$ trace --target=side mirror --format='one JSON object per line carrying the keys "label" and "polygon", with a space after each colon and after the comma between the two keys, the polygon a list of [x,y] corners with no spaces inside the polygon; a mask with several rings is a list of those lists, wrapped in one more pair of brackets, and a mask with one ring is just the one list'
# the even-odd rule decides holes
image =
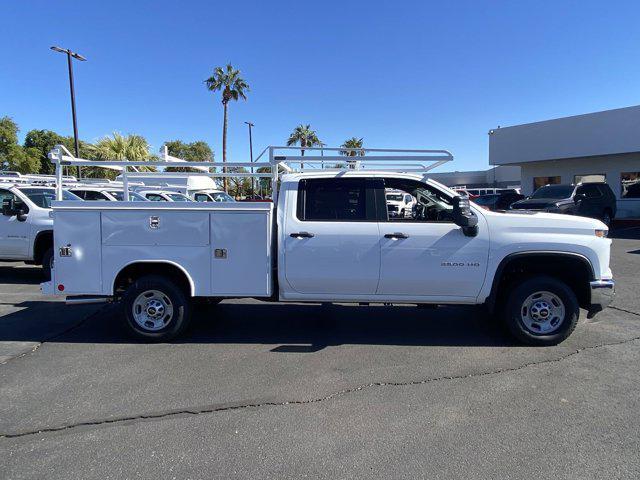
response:
{"label": "side mirror", "polygon": [[471,211],[468,197],[458,196],[453,198],[453,217],[454,223],[463,228],[463,233],[467,236],[476,236],[478,230],[477,225],[478,219]]}

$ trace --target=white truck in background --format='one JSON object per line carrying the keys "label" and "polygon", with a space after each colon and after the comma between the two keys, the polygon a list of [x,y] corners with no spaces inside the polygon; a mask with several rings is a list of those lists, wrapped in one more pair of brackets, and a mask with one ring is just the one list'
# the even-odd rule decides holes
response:
{"label": "white truck in background", "polygon": [[[44,294],[66,295],[69,302],[119,301],[125,325],[134,336],[150,341],[167,341],[181,334],[188,325],[196,298],[220,299],[250,297],[267,301],[485,305],[491,313],[500,317],[514,338],[532,345],[553,345],[571,335],[578,321],[580,306],[592,317],[611,302],[615,285],[609,265],[610,243],[605,225],[598,220],[545,213],[504,213],[485,211],[446,187],[428,178],[428,170],[453,158],[444,150],[413,150],[395,151],[366,149],[357,169],[319,168],[340,162],[342,157],[322,155],[290,155],[288,147],[269,147],[269,164],[272,178],[274,203],[54,202],[55,260],[51,281],[41,284]],[[394,217],[387,214],[386,189],[399,190],[416,197],[415,214],[410,217]],[[57,167],[84,163],[56,149],[50,155]],[[295,172],[291,166],[304,162],[305,168]],[[247,162],[225,165],[249,167]],[[323,152],[344,150],[323,148]]]}
{"label": "white truck in background", "polygon": [[[55,197],[55,189],[51,187],[36,186],[25,183],[14,184],[5,182],[0,184],[0,204],[2,209],[0,219],[0,261],[21,261],[32,264],[42,265],[45,279],[50,279],[50,271],[53,258],[53,222],[51,206],[51,202]],[[62,190],[62,199],[68,202],[81,200],[66,190]]]}

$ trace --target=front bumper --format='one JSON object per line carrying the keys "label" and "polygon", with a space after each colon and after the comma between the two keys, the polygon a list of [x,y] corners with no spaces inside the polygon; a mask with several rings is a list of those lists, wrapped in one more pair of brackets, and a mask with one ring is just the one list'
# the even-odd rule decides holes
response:
{"label": "front bumper", "polygon": [[591,299],[589,308],[587,318],[592,318],[606,307],[610,305],[615,294],[615,281],[612,279],[602,279],[600,280],[595,280],[590,282],[590,289]]}

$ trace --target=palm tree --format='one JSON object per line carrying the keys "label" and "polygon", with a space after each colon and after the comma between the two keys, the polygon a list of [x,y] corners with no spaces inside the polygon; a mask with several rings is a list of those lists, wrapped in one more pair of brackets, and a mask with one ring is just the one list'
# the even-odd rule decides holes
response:
{"label": "palm tree", "polygon": [[[222,101],[224,114],[223,129],[223,163],[226,162],[226,150],[227,130],[228,116],[227,109],[229,101],[233,100],[236,101],[240,98],[246,100],[246,94],[249,90],[249,87],[245,80],[240,76],[240,71],[233,68],[232,64],[227,64],[226,68],[216,67],[212,76],[205,80],[206,87],[210,91],[222,91]],[[226,176],[223,181],[225,191],[228,191],[228,182]],[[226,168],[223,168],[223,172],[226,172]]]}
{"label": "palm tree", "polygon": [[363,138],[352,137],[346,140],[345,140],[341,147],[350,150],[342,150],[338,153],[345,156],[364,156],[365,154],[364,150],[353,150],[356,149],[363,149]]}
{"label": "palm tree", "polygon": [[[304,156],[305,152],[304,148],[322,145],[322,143],[319,139],[316,132],[312,130],[310,124],[305,125],[301,124],[295,128],[287,141],[287,146],[291,146],[299,144],[301,148],[301,155]],[[301,168],[304,168],[304,165],[301,161]]]}
{"label": "palm tree", "polygon": [[[143,136],[133,134],[125,135],[115,132],[111,136],[107,136],[101,139],[94,145],[90,146],[90,155],[93,159],[100,160],[118,160],[141,161],[147,161],[152,159],[148,142]],[[87,176],[93,176],[98,174],[97,170],[101,167],[88,167],[90,174]],[[141,171],[154,171],[155,167],[136,167]]]}

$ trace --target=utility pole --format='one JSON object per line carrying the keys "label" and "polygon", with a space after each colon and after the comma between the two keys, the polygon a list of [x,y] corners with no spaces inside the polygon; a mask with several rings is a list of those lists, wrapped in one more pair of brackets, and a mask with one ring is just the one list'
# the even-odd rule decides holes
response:
{"label": "utility pole", "polygon": [[[250,158],[250,162],[253,163],[252,141],[252,128],[254,125],[253,123],[245,121],[244,123],[248,125],[249,135]],[[251,180],[251,193],[252,197],[255,197],[254,177],[252,175]],[[253,165],[251,168],[251,172],[253,175],[254,171]]]}
{"label": "utility pole", "polygon": [[[68,49],[64,49],[56,46],[51,46],[51,50],[61,53],[65,53],[67,55],[71,100],[72,116],[74,135],[75,158],[79,158],[79,144],[77,122],[76,114],[75,97],[73,73],[72,61],[72,57],[81,61],[86,61],[85,57]],[[81,174],[80,167],[78,167],[78,178],[81,179]]]}

